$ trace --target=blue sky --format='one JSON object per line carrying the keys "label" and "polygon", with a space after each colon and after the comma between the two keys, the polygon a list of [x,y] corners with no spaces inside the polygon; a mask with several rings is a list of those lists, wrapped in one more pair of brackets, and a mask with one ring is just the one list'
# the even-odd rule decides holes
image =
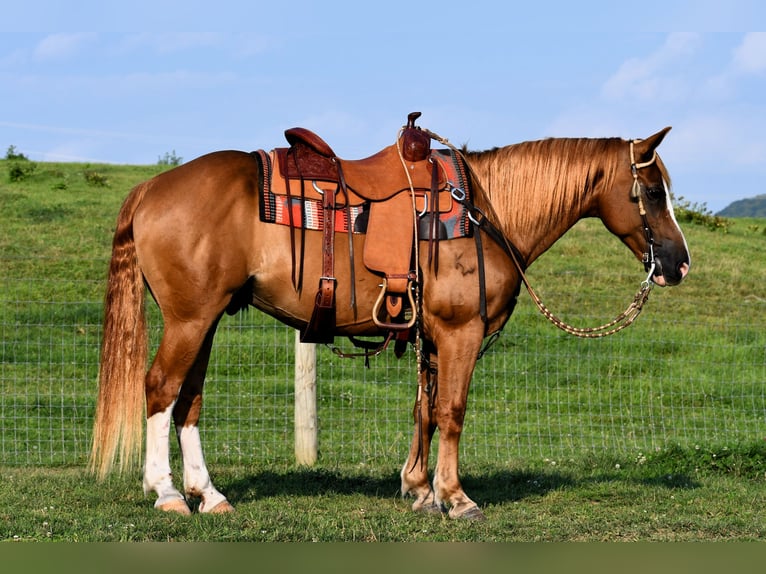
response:
{"label": "blue sky", "polygon": [[0,148],[12,145],[33,160],[151,164],[172,150],[185,161],[217,149],[267,149],[284,145],[283,130],[298,125],[317,131],[344,158],[366,157],[393,142],[409,111],[422,111],[419,123],[456,143],[476,150],[544,137],[645,137],[670,124],[673,129],[659,150],[672,175],[674,194],[717,211],[734,200],[766,193],[766,33],[735,31],[766,23],[766,2],[733,1],[526,3],[476,0],[472,2],[308,2],[303,0],[230,2],[33,2],[4,7],[0,35]]}

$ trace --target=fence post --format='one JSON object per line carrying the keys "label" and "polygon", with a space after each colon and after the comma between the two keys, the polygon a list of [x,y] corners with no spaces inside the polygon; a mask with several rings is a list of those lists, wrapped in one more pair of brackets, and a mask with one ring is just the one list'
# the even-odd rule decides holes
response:
{"label": "fence post", "polygon": [[311,466],[317,461],[318,443],[318,434],[316,396],[316,344],[300,343],[300,332],[295,330],[295,405],[294,421],[295,435],[295,456],[297,464]]}

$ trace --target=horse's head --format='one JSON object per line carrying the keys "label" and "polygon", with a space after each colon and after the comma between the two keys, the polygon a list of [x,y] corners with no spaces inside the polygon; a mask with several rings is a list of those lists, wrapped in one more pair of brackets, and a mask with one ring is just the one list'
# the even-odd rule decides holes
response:
{"label": "horse's head", "polygon": [[684,236],[674,216],[669,190],[669,177],[656,149],[671,128],[667,127],[648,138],[626,142],[621,162],[612,188],[606,191],[599,203],[599,214],[606,227],[621,239],[644,264],[656,284],[662,286],[679,284],[690,270],[690,256]]}

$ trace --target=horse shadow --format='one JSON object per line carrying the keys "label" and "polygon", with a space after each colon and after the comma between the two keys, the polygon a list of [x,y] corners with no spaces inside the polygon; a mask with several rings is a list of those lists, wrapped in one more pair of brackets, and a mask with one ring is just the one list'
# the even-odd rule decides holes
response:
{"label": "horse shadow", "polygon": [[[462,486],[480,506],[517,502],[529,498],[537,498],[558,490],[572,488],[585,488],[601,484],[633,484],[664,487],[670,489],[696,489],[702,485],[685,472],[673,475],[661,474],[637,477],[632,475],[622,476],[617,472],[604,472],[588,476],[580,476],[573,472],[551,469],[529,470],[494,469],[476,473],[465,473],[461,478]],[[386,499],[399,495],[400,479],[398,472],[375,476],[353,471],[311,467],[299,467],[282,471],[264,470],[235,480],[224,486],[228,499],[234,504],[244,502],[282,496],[361,495],[377,498]]]}

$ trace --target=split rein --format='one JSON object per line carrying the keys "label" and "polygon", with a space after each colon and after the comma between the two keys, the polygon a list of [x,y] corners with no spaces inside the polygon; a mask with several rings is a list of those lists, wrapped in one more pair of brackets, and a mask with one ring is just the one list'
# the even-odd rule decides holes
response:
{"label": "split rein", "polygon": [[[453,198],[464,205],[468,211],[469,217],[476,228],[485,231],[505,252],[513,262],[529,294],[543,316],[555,326],[568,334],[581,338],[601,338],[618,333],[632,324],[639,316],[654,284],[652,279],[656,266],[653,247],[654,243],[652,233],[647,220],[638,180],[638,170],[654,163],[657,157],[655,152],[651,160],[643,163],[636,163],[634,157],[634,145],[637,140],[631,140],[630,147],[631,171],[634,179],[631,192],[631,196],[638,201],[639,210],[645,235],[647,240],[647,250],[644,254],[643,261],[648,274],[631,302],[625,310],[610,321],[599,326],[582,328],[570,325],[550,311],[532,287],[525,273],[525,267],[520,260],[520,255],[515,247],[505,236],[485,215],[481,210],[466,200],[464,191],[451,185]],[[461,153],[449,141],[428,130],[424,129],[432,138],[449,147],[457,153]],[[499,334],[499,331],[492,334],[479,355],[481,357]]]}

